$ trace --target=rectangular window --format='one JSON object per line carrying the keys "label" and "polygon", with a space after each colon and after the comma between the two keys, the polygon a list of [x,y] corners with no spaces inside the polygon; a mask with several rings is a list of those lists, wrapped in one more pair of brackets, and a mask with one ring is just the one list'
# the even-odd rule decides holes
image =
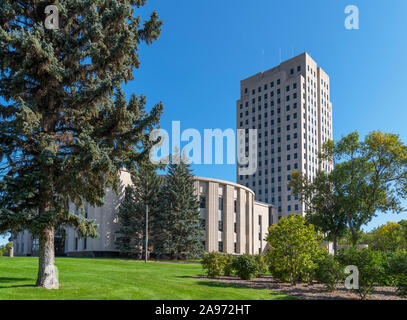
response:
{"label": "rectangular window", "polygon": [[223,210],[223,199],[224,198],[220,197],[218,199],[218,208],[219,210]]}
{"label": "rectangular window", "polygon": [[220,211],[219,213],[218,228],[219,231],[224,231],[223,228],[224,215],[223,211]]}
{"label": "rectangular window", "polygon": [[205,209],[206,207],[206,196],[204,195],[200,195],[200,208]]}
{"label": "rectangular window", "polygon": [[218,250],[219,252],[223,252],[223,243],[224,242],[220,241],[218,243]]}
{"label": "rectangular window", "polygon": [[218,230],[222,232],[223,232],[223,220],[219,220],[218,223]]}

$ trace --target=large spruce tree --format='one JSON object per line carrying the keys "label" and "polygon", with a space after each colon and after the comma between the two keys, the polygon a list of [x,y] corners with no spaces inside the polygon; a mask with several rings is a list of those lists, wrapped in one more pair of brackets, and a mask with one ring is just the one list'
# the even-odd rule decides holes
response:
{"label": "large spruce tree", "polygon": [[[148,216],[148,222],[149,235],[155,221],[154,218],[159,206],[159,193],[161,186],[161,180],[152,166],[146,166],[138,168],[131,173],[132,184],[127,187],[125,193],[125,197],[120,205],[118,214],[120,227],[116,242],[116,246],[124,256],[141,258],[145,253],[146,219],[146,207],[148,206],[149,215]],[[151,245],[153,243],[151,237],[149,237]]]}
{"label": "large spruce tree", "polygon": [[160,210],[157,212],[154,224],[154,252],[156,256],[167,256],[171,258],[179,259],[183,257],[199,257],[203,252],[204,231],[199,211],[199,203],[194,186],[194,178],[189,164],[185,161],[171,161],[168,167],[168,172],[160,196]]}
{"label": "large spruce tree", "polygon": [[[37,285],[48,288],[59,287],[54,265],[54,230],[63,225],[76,227],[81,236],[96,236],[95,225],[82,216],[69,212],[68,207],[70,201],[80,208],[85,200],[92,206],[102,206],[106,187],[112,187],[117,191],[119,179],[118,172],[122,167],[130,167],[147,157],[151,144],[148,140],[149,133],[158,122],[162,109],[162,104],[155,105],[149,114],[145,110],[146,98],[133,95],[128,103],[120,86],[132,79],[133,70],[139,66],[138,47],[141,43],[150,44],[159,37],[162,23],[155,12],[142,25],[140,17],[134,15],[137,9],[145,4],[146,0],[0,0],[0,95],[3,99],[0,106],[0,150],[1,166],[0,197],[0,231],[18,232],[25,229],[39,236],[39,267]],[[59,10],[59,30],[49,30],[44,27],[45,6],[55,4]]]}

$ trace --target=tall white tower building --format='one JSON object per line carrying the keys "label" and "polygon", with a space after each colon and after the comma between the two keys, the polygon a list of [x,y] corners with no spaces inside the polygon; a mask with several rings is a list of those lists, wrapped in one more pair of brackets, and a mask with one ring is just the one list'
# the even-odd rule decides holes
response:
{"label": "tall white tower building", "polygon": [[237,129],[246,129],[246,152],[248,156],[248,129],[257,129],[257,172],[252,175],[240,175],[238,168],[237,175],[237,182],[253,190],[256,196],[256,200],[271,204],[275,207],[275,213],[270,224],[278,222],[279,218],[295,213],[304,214],[304,206],[292,193],[288,186],[292,170],[295,169],[303,172],[308,178],[313,179],[318,169],[332,171],[332,163],[318,162],[318,154],[324,142],[332,138],[332,105],[330,99],[330,84],[329,77],[306,52],[282,63],[278,66],[264,72],[256,74],[241,81],[241,89],[240,98],[237,102]]}

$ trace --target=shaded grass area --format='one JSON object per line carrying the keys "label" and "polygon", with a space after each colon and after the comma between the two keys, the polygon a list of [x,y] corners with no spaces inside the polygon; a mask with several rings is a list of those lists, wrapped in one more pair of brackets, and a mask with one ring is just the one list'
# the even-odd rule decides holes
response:
{"label": "shaded grass area", "polygon": [[59,280],[62,287],[58,290],[50,290],[34,287],[38,264],[38,258],[30,257],[18,257],[14,258],[0,257],[0,300],[11,299],[21,299],[98,300],[126,299],[143,300],[242,300],[273,300],[292,299],[292,297],[265,289],[257,289],[231,284],[222,284],[212,281],[193,278],[204,274],[200,264],[167,263],[150,262],[146,263],[140,261],[117,259],[57,258],[56,263],[59,273]]}

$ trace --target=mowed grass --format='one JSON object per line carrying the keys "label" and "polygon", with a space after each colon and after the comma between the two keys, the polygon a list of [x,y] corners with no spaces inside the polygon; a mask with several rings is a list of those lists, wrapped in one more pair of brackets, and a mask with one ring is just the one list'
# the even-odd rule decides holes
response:
{"label": "mowed grass", "polygon": [[194,276],[205,275],[200,264],[163,263],[155,262],[144,263],[140,261],[117,259],[57,258],[56,262],[59,272],[59,279],[61,286],[59,290],[50,290],[34,287],[38,264],[38,258],[32,257],[18,257],[12,258],[0,257],[0,300],[11,299],[21,300],[19,299],[80,300],[176,300],[265,300],[271,300],[292,299],[292,297],[265,289],[257,289],[194,278]]}

